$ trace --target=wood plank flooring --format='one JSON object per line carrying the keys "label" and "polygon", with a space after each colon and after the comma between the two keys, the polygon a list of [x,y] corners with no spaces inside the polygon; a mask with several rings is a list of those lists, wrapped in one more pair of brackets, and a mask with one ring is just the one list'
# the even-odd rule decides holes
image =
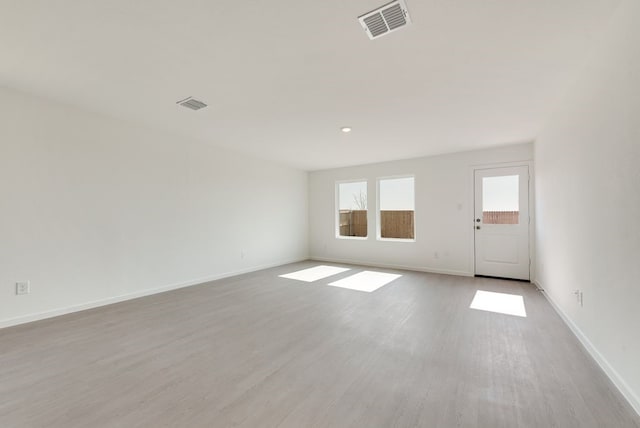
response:
{"label": "wood plank flooring", "polygon": [[[0,428],[43,427],[455,427],[640,427],[639,418],[532,284],[483,278],[469,278],[351,266],[349,271],[310,284],[277,276],[321,264],[309,261],[266,270],[20,326],[0,330]],[[525,296],[526,318],[468,309],[477,289]],[[327,283],[365,270],[400,273],[400,278],[372,293],[329,287]]]}

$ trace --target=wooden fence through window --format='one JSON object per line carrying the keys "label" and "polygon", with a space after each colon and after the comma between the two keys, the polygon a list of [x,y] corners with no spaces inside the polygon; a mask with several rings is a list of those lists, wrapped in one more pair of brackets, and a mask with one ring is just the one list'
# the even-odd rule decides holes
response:
{"label": "wooden fence through window", "polygon": [[483,211],[483,224],[519,224],[519,211]]}
{"label": "wooden fence through window", "polygon": [[381,237],[384,238],[409,239],[415,239],[414,210],[386,210],[384,211],[380,211],[381,231]]}
{"label": "wooden fence through window", "polygon": [[367,210],[340,210],[340,236],[367,237]]}
{"label": "wooden fence through window", "polygon": [[[415,238],[414,210],[386,210],[380,212],[381,234],[381,238],[411,239]],[[340,210],[340,236],[367,237],[367,210]]]}

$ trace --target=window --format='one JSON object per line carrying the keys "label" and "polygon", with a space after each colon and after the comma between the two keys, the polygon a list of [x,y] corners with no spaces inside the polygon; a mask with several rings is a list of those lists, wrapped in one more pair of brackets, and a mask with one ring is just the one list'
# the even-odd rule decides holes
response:
{"label": "window", "polygon": [[378,232],[379,238],[398,239],[406,239],[411,240],[415,239],[415,211],[414,206],[415,202],[414,177],[379,179],[378,184],[379,206],[379,218]]}
{"label": "window", "polygon": [[519,175],[506,176],[483,177],[482,188],[483,193],[482,198],[483,224],[519,224]]}
{"label": "window", "polygon": [[348,182],[338,183],[337,188],[338,215],[337,228],[337,235],[343,237],[367,237],[367,181],[357,181],[355,182]]}

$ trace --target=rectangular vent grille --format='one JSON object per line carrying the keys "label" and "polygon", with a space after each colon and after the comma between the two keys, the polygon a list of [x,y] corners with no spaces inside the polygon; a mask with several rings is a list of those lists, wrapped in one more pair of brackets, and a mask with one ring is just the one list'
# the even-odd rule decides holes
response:
{"label": "rectangular vent grille", "polygon": [[199,110],[208,106],[205,103],[190,97],[187,98],[177,102],[177,104],[190,109],[193,110]]}
{"label": "rectangular vent grille", "polygon": [[405,18],[401,7],[399,4],[395,4],[395,5],[386,9],[381,12],[390,30],[406,25],[407,22]]}
{"label": "rectangular vent grille", "polygon": [[404,0],[398,0],[387,4],[375,10],[362,15],[358,19],[370,39],[374,39],[392,32],[405,26],[411,22],[411,20]]}
{"label": "rectangular vent grille", "polygon": [[375,14],[363,19],[370,34],[371,38],[374,38],[387,32],[388,32],[388,28],[385,22],[380,13]]}

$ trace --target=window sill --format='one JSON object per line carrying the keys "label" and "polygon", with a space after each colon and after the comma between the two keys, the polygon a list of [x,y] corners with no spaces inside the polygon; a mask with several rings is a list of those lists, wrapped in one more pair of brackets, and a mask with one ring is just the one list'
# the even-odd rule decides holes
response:
{"label": "window sill", "polygon": [[336,239],[345,240],[358,240],[363,241],[368,239],[368,237],[364,237],[348,236],[342,236],[338,235],[337,237],[336,235]]}
{"label": "window sill", "polygon": [[394,238],[379,238],[381,237],[377,238],[378,241],[389,242],[404,242],[409,243],[416,242],[415,237],[414,239]]}

